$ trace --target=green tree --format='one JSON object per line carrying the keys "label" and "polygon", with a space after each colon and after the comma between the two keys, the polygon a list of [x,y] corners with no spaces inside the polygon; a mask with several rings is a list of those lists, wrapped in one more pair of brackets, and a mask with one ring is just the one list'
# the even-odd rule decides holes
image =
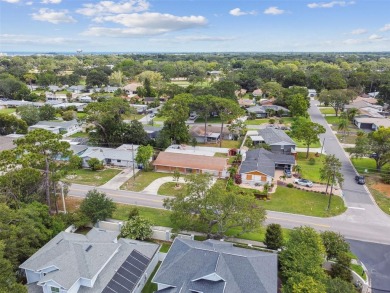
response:
{"label": "green tree", "polygon": [[149,142],[149,138],[148,135],[144,129],[142,123],[137,120],[132,120],[128,125],[128,127],[125,127],[124,142],[127,143],[131,143],[139,145],[145,145]]}
{"label": "green tree", "polygon": [[355,147],[353,151],[354,156],[359,158],[371,155],[370,157],[376,162],[376,169],[379,171],[387,164],[390,162],[390,127],[381,127],[375,131],[368,134],[364,133],[359,133],[356,142]]}
{"label": "green tree", "polygon": [[48,104],[46,104],[39,108],[39,119],[42,121],[54,120],[56,116],[56,109],[52,106]]}
{"label": "green tree", "polygon": [[181,176],[181,174],[177,169],[175,171],[174,169],[173,175],[173,179],[175,183],[176,181],[176,187],[180,186],[179,185],[179,180]]}
{"label": "green tree", "polygon": [[356,293],[356,289],[352,283],[350,282],[345,281],[339,278],[327,278],[326,283],[325,281],[326,288],[326,292],[329,293]]}
{"label": "green tree", "polygon": [[355,108],[350,108],[352,109],[348,109],[347,112],[347,116],[349,120],[353,122],[353,121],[355,117],[359,112],[359,110]]}
{"label": "green tree", "polygon": [[322,242],[323,242],[325,248],[326,254],[328,260],[338,258],[336,257],[342,253],[348,253],[350,250],[349,244],[345,241],[345,239],[341,234],[331,231],[325,231],[321,233]]}
{"label": "green tree", "polygon": [[137,153],[135,158],[135,162],[136,160],[137,164],[141,164],[143,165],[145,170],[148,170],[149,168],[149,160],[150,160],[152,156],[154,151],[152,146],[148,145],[146,146],[141,146],[137,149]]}
{"label": "green tree", "polygon": [[282,292],[285,293],[327,293],[326,288],[324,284],[319,280],[311,276],[308,276],[304,274],[297,272],[299,273],[293,273],[288,279],[286,283],[282,288]]}
{"label": "green tree", "polygon": [[5,258],[4,255],[5,245],[3,241],[0,241],[0,292],[3,293],[27,293],[27,287],[21,284],[17,283],[16,277],[13,271],[12,265],[10,261]]}
{"label": "green tree", "polygon": [[87,161],[88,165],[91,169],[93,171],[95,171],[102,170],[104,167],[103,163],[98,159],[96,158],[92,158]]}
{"label": "green tree", "polygon": [[212,85],[212,87],[216,90],[218,97],[232,99],[230,100],[236,101],[237,99],[235,93],[235,91],[239,89],[239,86],[232,81],[226,80],[221,80],[214,82]]}
{"label": "green tree", "polygon": [[64,121],[70,121],[76,118],[76,112],[72,110],[66,110],[68,111],[64,111],[61,116],[62,116],[62,117]]}
{"label": "green tree", "polygon": [[14,133],[23,134],[27,133],[27,123],[23,120],[17,118],[16,116],[7,114],[0,113],[0,135],[6,135]]}
{"label": "green tree", "polygon": [[289,104],[288,107],[293,117],[297,117],[299,116],[306,117],[307,115],[307,111],[309,107],[309,103],[307,101],[306,97],[300,94],[296,94],[296,95],[291,96],[289,100]]}
{"label": "green tree", "polygon": [[279,259],[281,267],[281,273],[284,279],[288,279],[298,273],[305,275],[319,281],[324,279],[326,275],[322,268],[322,265],[324,261],[325,249],[320,236],[313,228],[307,227],[294,228],[290,233],[289,241],[285,245],[285,247],[279,255]]}
{"label": "green tree", "polygon": [[107,85],[109,84],[109,80],[108,76],[103,70],[97,69],[92,69],[88,74],[86,78],[86,83],[88,87],[91,87],[96,86],[100,87],[103,85]]}
{"label": "green tree", "polygon": [[3,169],[16,168],[17,166],[30,167],[39,170],[44,173],[44,185],[47,205],[51,208],[51,194],[56,195],[55,190],[56,184],[65,173],[69,162],[67,161],[59,161],[58,158],[65,158],[71,155],[69,142],[61,141],[62,136],[43,129],[37,129],[28,133],[26,136],[15,141],[16,149],[0,153],[0,165]]}
{"label": "green tree", "polygon": [[346,134],[347,129],[348,131],[349,125],[349,121],[346,119],[340,119],[338,125],[338,130],[343,132],[343,136],[345,139]]}
{"label": "green tree", "polygon": [[325,128],[321,125],[313,122],[309,120],[302,117],[298,117],[292,124],[291,129],[291,135],[295,138],[301,141],[306,145],[307,149],[306,159],[309,155],[310,145],[314,144],[319,142],[319,134],[325,133]]}
{"label": "green tree", "polygon": [[329,105],[335,110],[336,116],[337,118],[339,111],[340,111],[344,109],[345,105],[349,104],[351,101],[356,95],[355,91],[342,89],[343,90],[337,89],[333,89],[335,90],[324,90],[320,92],[319,98],[318,98],[320,102],[326,104],[324,105]]}
{"label": "green tree", "polygon": [[30,126],[35,124],[40,121],[39,109],[31,105],[25,105],[17,108],[17,112],[18,114],[21,118],[23,120]]}
{"label": "green tree", "polygon": [[150,238],[151,237],[153,233],[151,227],[152,225],[150,221],[146,219],[141,216],[134,216],[126,222],[124,226],[121,229],[120,237],[133,239],[140,240],[142,241]]}
{"label": "green tree", "polygon": [[112,199],[108,198],[104,192],[100,192],[95,189],[87,192],[85,199],[81,202],[80,207],[80,211],[86,215],[90,219],[93,224],[95,224],[100,220],[104,220],[111,217],[116,208],[116,206]]}
{"label": "green tree", "polygon": [[187,180],[187,193],[184,193],[174,198],[168,198],[164,200],[164,206],[172,211],[171,220],[175,228],[180,229],[194,229],[206,232],[210,238],[214,238],[218,239],[226,236],[226,232],[230,229],[237,229],[238,235],[245,233],[258,230],[265,218],[265,211],[254,197],[247,194],[241,194],[234,190],[227,190],[216,187],[210,189],[211,180],[211,176],[207,174],[191,175]]}
{"label": "green tree", "polygon": [[282,230],[280,225],[278,224],[270,224],[267,226],[266,233],[264,243],[267,247],[267,248],[275,250],[282,248],[284,242]]}
{"label": "green tree", "polygon": [[277,98],[283,95],[283,87],[277,82],[272,81],[264,84],[262,88],[263,92],[266,96],[270,98],[272,97]]}
{"label": "green tree", "polygon": [[193,108],[200,117],[204,119],[204,134],[205,132],[204,139],[204,143],[207,143],[207,125],[208,119],[210,116],[210,114],[215,108],[214,102],[216,98],[210,95],[205,95],[207,96],[199,96],[195,98],[197,99],[193,99],[192,104],[191,102]]}
{"label": "green tree", "polygon": [[341,171],[342,164],[340,160],[334,155],[327,155],[324,160],[323,165],[320,169],[320,177],[321,179],[326,181],[327,182],[326,186],[326,190],[325,193],[327,193],[329,184],[332,186],[330,193],[328,206],[328,210],[330,209],[330,205],[333,186],[337,181],[341,187],[342,186],[344,179],[344,177]]}
{"label": "green tree", "polygon": [[234,138],[238,139],[244,136],[247,131],[247,127],[244,121],[240,120],[241,119],[236,119],[227,127]]}
{"label": "green tree", "polygon": [[332,264],[330,273],[333,279],[334,278],[339,278],[347,282],[351,282],[352,280],[352,273],[350,268],[351,266],[351,257],[348,253],[342,252],[338,254],[336,258],[336,263]]}

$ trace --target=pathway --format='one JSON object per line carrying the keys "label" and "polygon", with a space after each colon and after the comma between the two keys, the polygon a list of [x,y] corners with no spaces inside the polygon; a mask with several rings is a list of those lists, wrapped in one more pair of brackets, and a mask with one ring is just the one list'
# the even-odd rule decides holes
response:
{"label": "pathway", "polygon": [[[157,195],[158,193],[158,191],[161,186],[162,185],[169,182],[176,182],[172,176],[169,176],[165,177],[159,178],[155,180],[145,188],[142,192],[144,193]],[[185,183],[185,179],[180,177],[179,179],[179,183]]]}
{"label": "pathway", "polygon": [[[121,172],[104,184],[99,187],[113,190],[119,190],[121,186],[133,177],[133,172],[132,168],[126,168]],[[135,174],[137,174],[139,170],[140,169],[135,169]]]}

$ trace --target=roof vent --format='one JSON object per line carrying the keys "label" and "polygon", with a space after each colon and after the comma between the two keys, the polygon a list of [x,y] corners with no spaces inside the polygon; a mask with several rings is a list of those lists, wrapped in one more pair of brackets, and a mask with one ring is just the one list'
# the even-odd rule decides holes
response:
{"label": "roof vent", "polygon": [[92,245],[89,245],[86,249],[85,251],[88,252],[92,247]]}

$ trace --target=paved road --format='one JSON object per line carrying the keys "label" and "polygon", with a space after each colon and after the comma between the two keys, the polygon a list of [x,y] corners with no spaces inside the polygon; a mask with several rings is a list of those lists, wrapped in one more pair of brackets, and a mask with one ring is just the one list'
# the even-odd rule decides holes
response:
{"label": "paved road", "polygon": [[375,243],[370,243],[352,240],[347,240],[350,244],[352,252],[357,255],[364,264],[368,270],[369,274],[371,278],[371,285],[373,293],[379,293],[390,292],[390,249],[388,245],[377,244]]}

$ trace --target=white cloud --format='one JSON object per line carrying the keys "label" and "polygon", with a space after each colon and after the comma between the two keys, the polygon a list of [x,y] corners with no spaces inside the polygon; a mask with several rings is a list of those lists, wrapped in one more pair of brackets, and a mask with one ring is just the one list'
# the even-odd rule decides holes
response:
{"label": "white cloud", "polygon": [[76,12],[83,15],[92,17],[93,16],[102,15],[117,14],[126,13],[143,12],[148,10],[150,5],[146,0],[129,0],[125,1],[116,2],[112,1],[103,1],[96,3],[91,3],[83,4],[83,8],[76,10]]}
{"label": "white cloud", "polygon": [[61,10],[57,11],[50,9],[46,8],[42,8],[40,9],[39,9],[38,13],[33,13],[32,16],[33,19],[38,21],[42,21],[49,22],[54,24],[65,23],[72,23],[77,21],[72,17],[73,16],[68,15],[68,10]]}
{"label": "white cloud", "polygon": [[383,36],[377,35],[378,34],[373,34],[369,36],[369,40],[379,40],[383,39]]}
{"label": "white cloud", "polygon": [[31,1],[24,3],[29,6],[34,4],[32,3],[34,2]]}
{"label": "white cloud", "polygon": [[390,31],[390,24],[385,24],[384,27],[381,28],[380,31]]}
{"label": "white cloud", "polygon": [[364,34],[368,32],[366,29],[356,29],[352,31],[351,34],[355,35],[359,35]]}
{"label": "white cloud", "polygon": [[204,41],[217,42],[221,42],[228,41],[236,39],[235,37],[227,37],[213,36],[199,35],[195,35],[193,36],[179,36],[175,38],[176,40],[181,41],[189,41],[187,42],[195,41],[199,42],[198,41],[202,42]]}
{"label": "white cloud", "polygon": [[0,0],[1,1],[9,3],[17,3],[21,0]]}
{"label": "white cloud", "polygon": [[333,1],[329,2],[319,2],[309,3],[307,6],[307,7],[312,8],[332,8],[335,6],[339,6],[343,7],[355,4],[355,1]]}
{"label": "white cloud", "polygon": [[286,11],[282,10],[275,6],[271,7],[270,7],[264,10],[264,14],[277,15],[284,14],[285,12]]}
{"label": "white cloud", "polygon": [[343,41],[344,44],[353,45],[360,44],[365,42],[365,40],[359,39],[348,39]]}
{"label": "white cloud", "polygon": [[251,15],[255,15],[258,13],[255,11],[243,11],[239,8],[235,8],[231,10],[230,9],[229,14],[235,16]]}
{"label": "white cloud", "polygon": [[42,2],[40,3],[47,4],[57,4],[61,3],[62,0],[42,0]]}

